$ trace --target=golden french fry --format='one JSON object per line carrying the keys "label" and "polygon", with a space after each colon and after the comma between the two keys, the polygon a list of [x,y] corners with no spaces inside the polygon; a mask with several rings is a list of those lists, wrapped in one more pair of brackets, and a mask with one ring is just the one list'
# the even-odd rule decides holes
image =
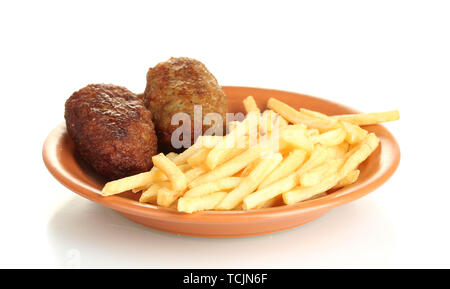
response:
{"label": "golden french fry", "polygon": [[285,127],[285,126],[289,125],[289,123],[286,119],[281,116],[282,115],[277,114],[278,116],[278,127],[281,128]]}
{"label": "golden french fry", "polygon": [[157,190],[157,203],[159,206],[166,207],[170,207],[179,197],[183,195],[183,191],[177,191],[171,188],[173,185],[171,182],[171,186],[167,187],[168,186],[163,186]]}
{"label": "golden french fry", "polygon": [[277,195],[277,196],[273,198],[268,200],[268,201],[261,203],[255,207],[255,209],[268,208],[283,205],[283,200],[281,195]]}
{"label": "golden french fry", "polygon": [[177,165],[180,165],[186,163],[188,158],[197,152],[201,147],[199,146],[192,145],[181,153],[176,156],[172,161]]}
{"label": "golden french fry", "polygon": [[334,173],[322,180],[317,184],[313,186],[307,187],[299,187],[293,190],[287,191],[282,194],[283,200],[285,204],[292,204],[309,199],[318,194],[325,192],[335,186],[339,180],[340,176],[339,173]]}
{"label": "golden french fry", "polygon": [[154,168],[148,172],[146,172],[131,176],[116,180],[106,183],[102,190],[102,195],[107,196],[116,194],[131,190],[134,188],[147,186],[155,182],[167,180],[166,175],[161,171]]}
{"label": "golden french fry", "polygon": [[333,146],[337,145],[341,143],[345,140],[346,135],[346,131],[345,130],[341,128],[337,128],[323,133],[319,135],[315,136],[312,137],[313,141],[313,143],[320,143],[326,146]]}
{"label": "golden french fry", "polygon": [[354,144],[359,142],[363,139],[365,138],[368,133],[368,132],[357,125],[344,121],[339,121],[339,123],[344,130],[346,131],[346,135],[345,140],[350,144]]}
{"label": "golden french fry", "polygon": [[258,164],[261,160],[262,159],[256,159],[245,167],[242,171],[240,175],[240,177],[247,177],[250,173]]}
{"label": "golden french fry", "polygon": [[158,190],[162,187],[167,187],[171,184],[168,182],[163,182],[159,183],[156,183],[151,185],[148,189],[144,190],[140,197],[139,202],[149,203],[153,203],[157,201],[157,196]]}
{"label": "golden french fry", "polygon": [[305,109],[300,109],[300,112],[308,116],[323,120],[329,122],[333,129],[341,128],[345,130],[346,134],[345,139],[348,143],[353,144],[359,142],[367,135],[367,131],[361,128],[357,125],[345,121],[339,120],[337,124],[333,121],[337,120],[324,114],[318,112]]}
{"label": "golden french fry", "polygon": [[315,111],[303,108],[299,108],[301,109],[299,111],[305,115],[309,116],[313,118],[316,118],[325,120],[329,120],[329,116],[328,116],[325,114]]}
{"label": "golden french fry", "polygon": [[349,151],[349,148],[350,146],[348,142],[344,142],[342,143],[337,146],[341,151],[341,152],[345,153]]}
{"label": "golden french fry", "polygon": [[188,164],[186,163],[187,164],[182,164],[177,166],[183,173],[193,168]]}
{"label": "golden french fry", "polygon": [[296,173],[292,173],[292,174],[284,178],[279,180],[265,188],[257,191],[247,196],[243,201],[243,209],[247,210],[255,208],[259,205],[285,192],[290,190],[295,187],[298,183],[298,176]]}
{"label": "golden french fry", "polygon": [[177,210],[178,204],[179,199],[176,199],[168,208],[172,209]]}
{"label": "golden french fry", "polygon": [[311,152],[314,148],[314,144],[308,136],[306,127],[302,125],[289,125],[285,127],[280,131],[280,138],[289,145],[295,148],[306,150],[307,152]]}
{"label": "golden french fry", "polygon": [[150,187],[150,185],[146,186],[138,187],[132,189],[131,191],[134,193],[137,193],[141,191],[144,191]]}
{"label": "golden french fry", "polygon": [[353,170],[346,176],[337,183],[333,188],[340,188],[351,184],[357,181],[358,178],[360,173],[360,170]]}
{"label": "golden french fry", "polygon": [[239,121],[232,121],[228,123],[228,131],[230,132],[236,129],[236,127],[240,125],[241,122]]}
{"label": "golden french fry", "polygon": [[210,149],[203,147],[200,149],[194,154],[187,159],[187,163],[192,167],[197,167],[205,164],[206,158],[208,155],[210,151]]}
{"label": "golden french fry", "polygon": [[304,124],[311,128],[315,128],[321,131],[326,131],[331,129],[337,124],[337,120],[330,121],[311,117],[302,113],[298,111],[286,104],[274,98],[270,98],[267,103],[268,107],[276,112],[290,122],[296,124]]}
{"label": "golden french fry", "polygon": [[208,171],[208,169],[205,165],[197,167],[193,168],[192,168],[185,172],[184,173],[188,183],[189,183],[200,176],[204,174]]}
{"label": "golden french fry", "polygon": [[167,158],[173,161],[178,155],[178,153],[174,152],[169,152],[166,156]]}
{"label": "golden french fry", "polygon": [[209,135],[202,135],[204,136],[200,136],[195,143],[194,146],[211,149],[217,145],[223,138],[223,136]]}
{"label": "golden french fry", "polygon": [[221,210],[230,210],[234,208],[241,203],[243,199],[254,191],[267,175],[271,173],[274,168],[282,161],[282,155],[279,152],[262,159],[258,164],[242,182],[226,196],[224,200],[215,208]]}
{"label": "golden french fry", "polygon": [[232,189],[233,189],[238,186],[243,179],[244,178],[238,177],[229,177],[216,181],[202,184],[189,190],[184,193],[184,197],[197,197],[220,191],[226,191]]}
{"label": "golden french fry", "polygon": [[327,147],[327,149],[329,152],[329,158],[332,159],[336,159],[345,158],[345,157],[347,154],[349,146],[348,143],[344,142],[343,142],[340,144],[335,146]]}
{"label": "golden french fry", "polygon": [[332,118],[338,120],[342,120],[359,126],[370,125],[386,122],[398,120],[400,117],[398,109],[397,110],[382,112],[372,113],[350,114],[344,115],[340,115],[332,116]]}
{"label": "golden french fry", "polygon": [[223,163],[224,163],[241,154],[247,150],[249,146],[247,139],[243,141],[245,143],[241,146],[243,147],[238,147],[228,152],[226,156],[224,158],[222,162]]}
{"label": "golden french fry", "polygon": [[257,146],[251,147],[241,154],[228,161],[211,171],[203,175],[192,181],[189,185],[190,189],[201,184],[211,182],[223,178],[232,176],[241,170],[250,163],[259,157],[264,150],[264,145],[259,145]]}
{"label": "golden french fry", "polygon": [[288,122],[282,117],[278,114],[272,110],[265,110],[262,114],[261,118],[260,119],[260,131],[262,134],[266,134],[271,132],[272,131],[276,128],[280,129],[288,125]]}
{"label": "golden french fry", "polygon": [[318,166],[324,163],[330,157],[331,151],[327,148],[320,144],[316,144],[309,158],[297,171],[298,174],[301,175]]}
{"label": "golden french fry", "polygon": [[177,168],[175,163],[168,159],[165,155],[161,153],[152,157],[152,159],[154,166],[160,169],[168,178],[172,184],[172,188],[176,191],[180,191],[184,190],[187,186],[187,180],[185,176],[178,166]]}
{"label": "golden french fry", "polygon": [[287,176],[295,171],[302,165],[305,160],[307,155],[306,151],[300,149],[296,149],[289,153],[289,154],[279,165],[263,182],[259,185],[258,190],[260,190],[277,181]]}
{"label": "golden french fry", "polygon": [[192,213],[197,211],[208,210],[212,210],[226,197],[227,193],[225,192],[216,192],[197,197],[182,197],[178,199],[178,203],[177,210],[181,212]]}
{"label": "golden french fry", "polygon": [[211,150],[206,159],[206,165],[211,169],[213,169],[224,162],[228,154],[232,152],[235,149],[241,147],[245,147],[245,142],[243,137],[251,131],[256,131],[258,120],[259,113],[255,112],[250,112],[245,119],[241,122],[227,135]]}
{"label": "golden french fry", "polygon": [[259,113],[260,113],[260,110],[257,105],[253,97],[251,96],[249,96],[243,100],[244,107],[247,113],[252,112],[250,111],[255,111]]}
{"label": "golden french fry", "polygon": [[319,135],[320,133],[318,129],[308,129],[307,132],[307,136],[310,137],[314,137]]}
{"label": "golden french fry", "polygon": [[300,176],[299,180],[302,187],[308,187],[313,186],[319,184],[321,180],[330,175],[335,174],[344,163],[344,159],[338,159],[334,160],[331,160],[319,166]]}
{"label": "golden french fry", "polygon": [[340,173],[341,173],[342,178],[348,175],[352,171],[358,168],[359,164],[368,158],[371,153],[377,148],[379,144],[379,140],[374,133],[369,133],[363,141],[351,151],[349,152],[349,156],[342,168]]}

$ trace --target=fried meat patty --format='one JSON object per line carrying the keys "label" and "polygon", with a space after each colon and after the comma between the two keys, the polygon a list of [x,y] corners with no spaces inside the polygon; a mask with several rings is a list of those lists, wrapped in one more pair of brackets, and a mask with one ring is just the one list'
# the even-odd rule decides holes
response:
{"label": "fried meat patty", "polygon": [[154,129],[151,112],[145,108],[143,100],[135,94],[123,87],[105,84],[91,84],[73,93],[65,104],[65,118],[68,133],[75,143],[75,147],[80,156],[98,172],[109,179],[117,179],[150,170],[152,166],[152,156],[157,153],[157,139]]}
{"label": "fried meat patty", "polygon": [[[152,114],[160,146],[160,150],[167,151],[180,149],[173,146],[171,142],[171,135],[180,125],[172,125],[171,120],[173,115],[180,112],[186,113],[190,115],[191,123],[191,137],[190,144],[194,143],[194,105],[201,105],[202,111],[201,118],[197,118],[196,122],[203,118],[207,113],[219,113],[223,121],[222,130],[225,134],[225,118],[227,110],[227,102],[225,93],[219,85],[216,79],[208,70],[204,64],[194,59],[183,57],[178,58],[170,58],[168,61],[157,64],[154,68],[149,69],[147,75],[147,83],[144,95],[144,101],[147,108],[149,108]],[[203,122],[202,129],[202,134],[213,125],[218,124],[205,125]]]}

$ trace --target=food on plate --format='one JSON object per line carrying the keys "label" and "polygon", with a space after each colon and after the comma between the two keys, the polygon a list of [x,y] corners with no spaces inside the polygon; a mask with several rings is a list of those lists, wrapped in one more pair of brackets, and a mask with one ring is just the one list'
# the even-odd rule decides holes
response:
{"label": "food on plate", "polygon": [[[168,61],[159,63],[154,67],[149,69],[147,75],[147,83],[144,94],[144,101],[146,106],[152,113],[160,146],[160,151],[166,151],[179,150],[186,142],[180,142],[176,146],[171,140],[174,132],[182,123],[171,119],[176,113],[184,113],[190,116],[190,138],[188,142],[189,145],[193,143],[196,136],[193,129],[198,126],[198,130],[202,134],[211,128],[216,128],[224,134],[225,130],[224,123],[215,123],[214,119],[203,119],[208,113],[218,113],[224,120],[227,109],[227,102],[225,94],[215,78],[208,70],[203,63],[191,58],[183,57],[178,58],[170,58]],[[199,105],[197,110],[194,117],[194,105]],[[183,138],[177,135],[178,139]]]}
{"label": "food on plate", "polygon": [[154,167],[148,172],[106,183],[101,194],[108,195],[120,193],[126,190],[142,191],[140,202],[154,204],[188,213],[206,210],[250,210],[282,205],[290,205],[325,195],[331,189],[338,189],[356,182],[360,174],[359,165],[367,159],[379,146],[379,140],[374,133],[370,133],[360,126],[395,120],[399,118],[398,111],[368,114],[356,114],[341,116],[330,116],[303,108],[298,110],[274,98],[270,98],[267,103],[268,110],[261,111],[252,96],[244,99],[244,105],[247,115],[243,121],[234,121],[228,135],[222,137],[202,136],[190,147],[179,154],[158,155],[153,157]]}
{"label": "food on plate", "polygon": [[[76,150],[82,158],[96,171],[109,179],[117,179],[148,171],[152,168],[152,157],[157,151],[157,140],[151,114],[145,107],[142,99],[124,87],[106,84],[91,84],[73,93],[65,104],[65,118],[68,133],[74,142]],[[125,186],[121,188],[129,188]]]}

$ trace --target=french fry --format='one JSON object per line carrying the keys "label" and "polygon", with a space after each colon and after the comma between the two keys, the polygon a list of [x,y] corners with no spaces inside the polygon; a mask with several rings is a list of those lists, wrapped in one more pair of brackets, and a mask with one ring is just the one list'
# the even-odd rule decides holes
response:
{"label": "french fry", "polygon": [[340,144],[335,146],[327,147],[327,149],[329,152],[329,158],[332,159],[336,159],[345,158],[345,157],[347,154],[349,146],[347,142],[343,142]]}
{"label": "french fry", "polygon": [[278,180],[287,176],[295,171],[302,165],[305,160],[307,155],[306,151],[300,149],[296,149],[289,153],[289,154],[279,165],[263,182],[259,185],[258,190],[260,190],[264,188]]}
{"label": "french fry", "polygon": [[282,117],[278,114],[276,113],[272,110],[265,110],[262,114],[261,118],[260,119],[260,131],[262,134],[266,134],[271,132],[272,131],[276,128],[280,129],[288,125],[288,122]]}
{"label": "french fry", "polygon": [[300,125],[289,125],[283,128],[280,132],[280,138],[289,145],[295,148],[302,149],[310,153],[313,149],[314,145],[310,138],[309,138],[307,134],[307,130],[304,126]]}
{"label": "french fry", "polygon": [[208,210],[212,210],[226,197],[227,193],[225,192],[215,192],[209,194],[197,197],[181,197],[178,202],[177,210],[181,212],[192,213],[197,211]]}
{"label": "french fry", "polygon": [[251,147],[243,153],[237,156],[223,164],[211,171],[203,175],[192,181],[189,185],[190,189],[201,184],[211,182],[223,178],[232,176],[241,170],[250,163],[259,157],[264,150],[264,145],[259,145],[257,146]]}
{"label": "french fry", "polygon": [[351,114],[343,115],[332,116],[332,118],[338,120],[342,120],[359,126],[370,125],[398,120],[400,117],[398,110],[393,110],[391,111],[372,113]]}
{"label": "french fry", "polygon": [[239,147],[235,148],[227,153],[222,162],[223,163],[224,163],[241,154],[246,151],[249,147],[248,139],[246,137],[243,145],[240,145],[243,147]]}
{"label": "french fry", "polygon": [[183,195],[183,191],[177,191],[171,188],[173,185],[172,183],[171,186],[167,187],[168,186],[163,186],[157,190],[157,203],[159,206],[166,207],[170,207],[179,197]]}
{"label": "french fry", "polygon": [[313,137],[312,136],[313,143],[320,143],[326,146],[333,146],[337,145],[341,143],[345,140],[346,135],[346,131],[345,130],[341,128],[337,128]]}
{"label": "french fry", "polygon": [[246,145],[242,141],[244,135],[248,134],[248,132],[253,130],[256,131],[258,120],[259,113],[255,112],[250,112],[244,121],[240,123],[213,148],[208,155],[206,159],[206,164],[211,170],[224,162],[228,154],[232,152],[236,148],[241,147]]}
{"label": "french fry", "polygon": [[164,173],[168,178],[172,184],[172,188],[176,191],[180,191],[184,190],[187,186],[187,180],[185,176],[181,170],[177,167],[175,163],[169,160],[165,155],[161,153],[152,157],[153,164],[159,169],[164,172]]}
{"label": "french fry", "polygon": [[134,193],[139,193],[137,192],[143,191],[149,188],[151,186],[149,185],[147,186],[137,187],[132,189],[131,191]]}
{"label": "french fry", "polygon": [[283,193],[282,195],[284,203],[289,205],[292,204],[309,199],[318,194],[325,192],[330,189],[337,184],[340,178],[339,172],[334,174],[330,175],[324,179],[319,183],[313,186],[307,187],[300,187]]}
{"label": "french fry", "polygon": [[277,196],[273,198],[268,200],[268,201],[261,203],[254,208],[256,209],[266,208],[273,207],[283,205],[283,200],[281,195],[277,195]]}
{"label": "french fry", "polygon": [[307,132],[307,136],[310,137],[314,137],[319,135],[320,133],[318,129],[308,129]]}
{"label": "french fry", "polygon": [[368,133],[367,131],[358,126],[353,124],[346,121],[339,121],[339,123],[344,130],[346,131],[346,135],[345,140],[350,144],[354,144],[359,142],[363,139],[365,138]]}
{"label": "french fry", "polygon": [[187,163],[192,167],[196,167],[200,166],[204,164],[208,155],[210,151],[210,149],[203,147],[187,159]]}
{"label": "french fry", "polygon": [[189,183],[198,177],[204,174],[208,171],[208,169],[205,164],[204,166],[200,166],[193,168],[192,168],[185,172],[184,173],[188,183]]}
{"label": "french fry", "polygon": [[261,160],[262,159],[256,159],[245,167],[242,171],[240,175],[240,177],[247,177],[254,168],[258,165]]}
{"label": "french fry", "polygon": [[187,162],[187,159],[198,151],[201,147],[199,146],[192,145],[181,153],[179,154],[172,160],[174,164],[179,165],[180,165]]}
{"label": "french fry", "polygon": [[333,129],[341,128],[345,130],[346,134],[345,139],[348,143],[353,144],[359,142],[367,135],[367,131],[361,128],[357,125],[350,123],[346,121],[339,120],[338,123],[333,122],[337,119],[335,119],[322,113],[301,108],[300,112],[308,116],[323,120],[329,122]]}
{"label": "french fry", "polygon": [[228,131],[230,132],[236,129],[236,127],[240,125],[242,123],[239,121],[232,121],[228,123]]}
{"label": "french fry", "polygon": [[329,157],[331,153],[331,151],[327,148],[321,145],[322,144],[317,144],[311,154],[309,158],[297,171],[298,174],[301,175],[318,166],[324,163]]}
{"label": "french fry", "polygon": [[173,161],[178,155],[176,152],[169,152],[166,156],[167,158]]}
{"label": "french fry", "polygon": [[243,100],[244,107],[247,113],[252,112],[250,111],[255,111],[259,114],[260,114],[260,110],[257,105],[253,97],[254,96],[249,96]]}
{"label": "french fry", "polygon": [[106,183],[102,190],[102,195],[105,196],[113,195],[127,191],[137,187],[144,187],[158,181],[163,181],[168,179],[163,172],[159,170],[152,169],[148,172],[146,172],[131,176],[116,180]]}
{"label": "french fry", "polygon": [[303,108],[299,108],[301,109],[299,111],[305,115],[309,116],[313,118],[316,118],[324,120],[329,120],[329,116],[328,116],[325,114],[315,111]]}
{"label": "french fry", "polygon": [[377,148],[379,144],[379,140],[374,133],[369,133],[366,137],[361,144],[354,148],[353,151],[349,152],[350,155],[344,164],[341,170],[341,174],[342,178],[348,175],[352,171],[358,168],[359,164],[368,158],[371,153]]}
{"label": "french fry", "polygon": [[177,167],[184,173],[189,170],[193,168],[188,164],[186,163],[187,164],[178,165]]}
{"label": "french fry", "polygon": [[271,173],[274,168],[282,161],[282,155],[278,153],[272,155],[262,159],[258,164],[242,182],[226,196],[222,202],[215,209],[222,210],[230,210],[234,208],[241,203],[243,199],[254,191],[267,175]]}
{"label": "french fry", "polygon": [[139,202],[149,203],[153,203],[157,201],[157,196],[158,190],[162,187],[167,187],[171,184],[168,182],[163,182],[159,183],[156,183],[151,185],[148,189],[144,190],[140,197]]}
{"label": "french fry", "polygon": [[198,138],[194,145],[199,147],[211,149],[217,145],[223,138],[223,136],[209,135],[203,135]]}
{"label": "french fry", "polygon": [[334,160],[331,160],[319,166],[300,176],[299,180],[302,187],[310,187],[319,184],[321,180],[330,175],[335,174],[338,170],[344,163],[344,159],[338,159]]}
{"label": "french fry", "polygon": [[280,180],[279,180],[265,188],[257,191],[247,196],[243,201],[243,209],[247,210],[255,208],[259,205],[264,203],[269,200],[285,192],[290,190],[295,187],[298,183],[298,176],[296,173],[292,173],[292,174]]}
{"label": "french fry", "polygon": [[298,111],[286,104],[274,98],[270,98],[267,103],[268,107],[276,112],[290,122],[296,124],[304,124],[311,128],[315,128],[321,131],[327,131],[336,126],[337,120],[330,121],[311,117],[302,113]]}
{"label": "french fry", "polygon": [[197,197],[220,191],[225,191],[236,188],[242,181],[244,179],[240,177],[228,177],[217,181],[203,184],[193,188],[185,192],[184,197]]}
{"label": "french fry", "polygon": [[360,173],[360,170],[353,170],[346,176],[337,183],[333,188],[341,188],[345,186],[349,185],[357,181],[358,178]]}
{"label": "french fry", "polygon": [[177,210],[178,204],[179,199],[176,199],[168,208],[172,209]]}

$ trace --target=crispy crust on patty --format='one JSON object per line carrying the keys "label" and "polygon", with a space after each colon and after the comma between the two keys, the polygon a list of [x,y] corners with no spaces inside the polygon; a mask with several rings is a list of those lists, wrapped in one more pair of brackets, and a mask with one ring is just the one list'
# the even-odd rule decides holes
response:
{"label": "crispy crust on patty", "polygon": [[[183,57],[179,58],[170,58],[168,61],[157,64],[154,68],[150,68],[147,74],[147,83],[144,95],[144,101],[146,106],[152,113],[158,138],[160,145],[160,149],[166,151],[175,150],[171,143],[171,135],[179,125],[171,125],[172,116],[177,113],[182,112],[189,114],[191,119],[191,145],[194,141],[194,105],[202,105],[202,118],[209,113],[216,113],[220,114],[225,123],[225,118],[227,110],[227,103],[226,96],[216,79],[207,69],[204,64],[194,59]],[[208,125],[202,125],[202,134],[211,126]]]}
{"label": "crispy crust on patty", "polygon": [[98,172],[109,179],[116,179],[150,170],[152,166],[151,157],[157,153],[157,140],[154,129],[151,112],[145,108],[143,100],[127,89],[119,86],[104,84],[91,84],[75,92],[65,103],[65,115],[67,130],[74,142],[76,150],[82,158]]}

